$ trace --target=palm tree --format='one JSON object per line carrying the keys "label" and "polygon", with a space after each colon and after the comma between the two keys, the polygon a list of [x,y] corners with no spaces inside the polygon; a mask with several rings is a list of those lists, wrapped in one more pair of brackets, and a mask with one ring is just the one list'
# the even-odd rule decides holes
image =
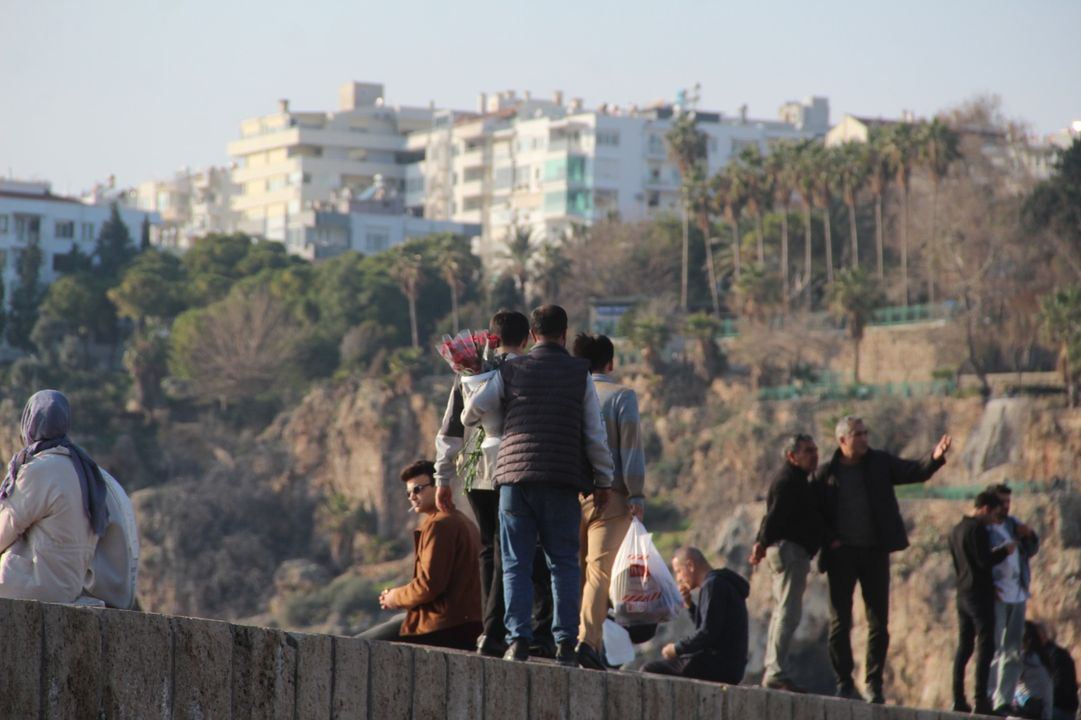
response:
{"label": "palm tree", "polygon": [[902,297],[903,304],[907,307],[909,303],[908,260],[908,244],[909,196],[911,172],[918,153],[918,140],[915,126],[910,123],[900,123],[891,127],[888,133],[887,150],[895,175],[895,180],[902,192],[901,253]]}
{"label": "palm tree", "polygon": [[683,224],[684,228],[682,250],[681,287],[681,308],[687,311],[688,291],[689,238],[686,230],[689,194],[688,182],[691,178],[692,170],[704,162],[708,152],[708,140],[707,135],[696,128],[694,112],[679,114],[665,136],[670,158],[677,164],[681,178]]}
{"label": "palm tree", "polygon": [[930,233],[928,244],[928,280],[929,302],[935,303],[935,262],[938,245],[937,238],[937,211],[940,186],[946,177],[953,162],[960,158],[958,134],[937,116],[932,122],[921,127],[919,136],[920,163],[929,171],[932,183],[932,203]]}
{"label": "palm tree", "polygon": [[709,190],[700,166],[695,166],[692,170],[686,186],[688,190],[688,204],[694,214],[696,224],[702,236],[705,249],[706,266],[711,298],[714,314],[719,315],[720,311],[718,286],[712,248],[712,225],[710,216],[711,200]]}
{"label": "palm tree", "polygon": [[448,234],[441,239],[437,256],[437,262],[440,267],[443,278],[450,290],[451,296],[451,309],[453,330],[455,335],[459,332],[459,297],[461,292],[466,286],[466,279],[461,276],[467,266],[463,254],[464,249],[463,238]]}
{"label": "palm tree", "polygon": [[763,217],[771,198],[771,176],[765,171],[764,160],[758,145],[748,145],[742,149],[738,157],[738,163],[733,168],[741,178],[745,191],[747,212],[756,220],[756,237],[757,260],[759,264],[765,264]]}
{"label": "palm tree", "polygon": [[750,264],[735,284],[735,293],[738,300],[738,310],[741,317],[759,324],[766,324],[777,306],[782,301],[781,290],[774,275],[767,273],[763,265],[756,264]]}
{"label": "palm tree", "polygon": [[513,226],[508,233],[505,249],[500,258],[507,263],[509,275],[513,278],[524,305],[530,301],[526,290],[530,280],[530,273],[533,250],[532,230],[528,227],[520,226]]}
{"label": "palm tree", "polygon": [[875,231],[877,276],[880,281],[884,279],[884,227],[882,213],[883,200],[888,189],[890,179],[895,172],[888,149],[888,136],[879,125],[871,128],[866,148],[867,154],[866,159],[868,170],[868,186],[875,200]]}
{"label": "palm tree", "polygon": [[806,309],[810,310],[812,302],[812,224],[813,190],[815,186],[815,174],[813,170],[813,156],[818,146],[817,142],[813,140],[804,140],[795,147],[794,158],[794,165],[796,176],[796,185],[800,196],[804,219],[804,274],[802,281],[805,298]]}
{"label": "palm tree", "polygon": [[836,156],[821,145],[815,145],[815,151],[808,156],[810,164],[810,171],[815,179],[812,190],[812,198],[815,205],[823,210],[823,218],[827,285],[832,284],[834,275],[830,211],[833,197],[833,188],[837,181]]}
{"label": "palm tree", "polygon": [[695,348],[691,353],[691,362],[695,375],[707,382],[711,380],[724,370],[725,362],[725,357],[718,347],[715,339],[720,328],[720,321],[717,317],[699,312],[689,315],[685,320],[683,329],[685,335],[696,340]]}
{"label": "palm tree", "polygon": [[1081,285],[1052,291],[1041,298],[1040,321],[1045,338],[1059,346],[1059,360],[1064,382],[1066,386],[1068,403],[1071,408],[1076,407],[1078,398],[1077,382],[1081,372]]}
{"label": "palm tree", "polygon": [[718,172],[711,180],[711,187],[714,201],[722,210],[725,220],[729,223],[733,237],[732,245],[733,249],[733,266],[735,278],[739,278],[741,271],[741,240],[739,223],[743,208],[746,203],[746,195],[743,181],[736,167],[730,164],[726,169]]}
{"label": "palm tree", "polygon": [[879,283],[860,269],[842,269],[838,274],[837,281],[828,289],[828,298],[830,313],[846,323],[846,331],[853,344],[854,357],[853,374],[853,383],[859,383],[860,352],[860,344],[864,336],[864,329],[875,308],[880,306],[885,302]]}
{"label": "palm tree", "polygon": [[559,244],[546,241],[541,246],[536,269],[536,274],[541,283],[544,295],[543,302],[558,302],[560,290],[560,281],[564,278],[571,268],[571,261],[563,251],[563,247]]}
{"label": "palm tree", "polygon": [[851,264],[854,269],[859,269],[858,242],[858,233],[856,219],[856,205],[859,194],[867,181],[868,167],[868,158],[867,145],[860,143],[847,143],[835,149],[837,178],[842,194],[842,199],[848,210],[849,232],[851,247]]}
{"label": "palm tree", "polygon": [[413,349],[419,349],[419,342],[416,307],[420,286],[423,280],[422,267],[422,258],[419,254],[415,254],[399,250],[394,259],[391,271],[408,303],[411,334],[411,341]]}
{"label": "palm tree", "polygon": [[789,238],[788,215],[791,198],[794,192],[798,175],[795,165],[796,161],[795,146],[790,142],[781,142],[773,147],[765,162],[765,169],[771,178],[771,185],[773,192],[773,205],[780,208],[781,216],[781,257],[780,261],[782,281],[783,310],[787,315],[789,304]]}

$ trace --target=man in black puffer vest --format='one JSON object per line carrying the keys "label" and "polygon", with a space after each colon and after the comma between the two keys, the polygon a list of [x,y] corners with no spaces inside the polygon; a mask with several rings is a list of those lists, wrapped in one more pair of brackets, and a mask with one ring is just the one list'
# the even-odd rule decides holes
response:
{"label": "man in black puffer vest", "polygon": [[532,311],[531,334],[535,344],[529,354],[507,361],[483,389],[466,401],[461,420],[469,426],[478,423],[481,418],[502,412],[503,425],[494,478],[500,493],[500,534],[506,611],[505,620],[510,646],[504,658],[521,661],[528,659],[531,638],[532,564],[538,536],[551,571],[554,606],[553,632],[557,643],[557,662],[575,666],[581,584],[579,565],[579,494],[592,492],[599,512],[606,504],[614,470],[588,361],[570,356],[566,349],[567,313],[557,305],[544,305]]}

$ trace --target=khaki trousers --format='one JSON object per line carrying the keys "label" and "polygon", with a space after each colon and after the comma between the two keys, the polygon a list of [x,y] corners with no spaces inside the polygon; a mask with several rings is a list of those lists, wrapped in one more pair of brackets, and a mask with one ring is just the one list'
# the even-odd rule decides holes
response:
{"label": "khaki trousers", "polygon": [[797,543],[783,540],[767,549],[766,560],[773,574],[772,591],[775,606],[769,626],[766,646],[764,684],[770,680],[791,681],[791,669],[789,655],[792,639],[802,616],[802,601],[810,568],[810,558],[806,550]]}
{"label": "khaki trousers", "polygon": [[602,515],[596,516],[592,495],[581,499],[582,514],[580,528],[580,560],[583,582],[579,633],[578,640],[587,643],[599,653],[603,636],[603,624],[608,612],[611,572],[619,549],[631,524],[631,517],[626,495],[614,490],[609,493],[609,501]]}

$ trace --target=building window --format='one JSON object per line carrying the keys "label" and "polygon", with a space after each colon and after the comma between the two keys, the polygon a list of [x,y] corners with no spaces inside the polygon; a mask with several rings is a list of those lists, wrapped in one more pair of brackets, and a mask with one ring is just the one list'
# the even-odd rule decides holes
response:
{"label": "building window", "polygon": [[82,241],[89,242],[94,240],[94,224],[85,222],[81,224],[81,231],[80,238]]}
{"label": "building window", "polygon": [[7,234],[8,230],[8,216],[5,214],[0,214],[0,234]]}
{"label": "building window", "polygon": [[619,140],[620,140],[618,131],[601,130],[597,130],[595,138],[596,144],[599,146],[608,146],[615,147],[619,145]]}
{"label": "building window", "polygon": [[365,240],[368,251],[372,253],[384,251],[389,248],[390,240],[389,233],[384,230],[375,229],[371,229],[366,232],[366,236]]}
{"label": "building window", "polygon": [[57,239],[74,239],[75,235],[75,225],[74,221],[65,221],[59,220],[55,222],[55,230],[54,234]]}

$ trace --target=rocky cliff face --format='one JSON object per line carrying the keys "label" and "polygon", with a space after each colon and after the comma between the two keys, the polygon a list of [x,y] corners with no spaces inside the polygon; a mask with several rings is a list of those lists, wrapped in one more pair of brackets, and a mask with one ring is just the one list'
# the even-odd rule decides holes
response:
{"label": "rocky cliff face", "polygon": [[[206,427],[197,446],[194,432],[177,432],[193,446],[177,456],[203,458],[202,470],[188,468],[189,478],[139,492],[135,497],[144,544],[140,599],[150,609],[232,618],[257,615],[261,622],[347,631],[372,620],[371,592],[408,574],[409,535],[414,525],[396,475],[401,466],[418,457],[429,457],[447,393],[446,383],[421,382],[405,390],[372,380],[350,380],[318,388],[257,437],[230,442]],[[1017,493],[1016,513],[1037,528],[1046,542],[1036,562],[1032,614],[1057,625],[1061,644],[1081,647],[1081,499],[1081,469],[1081,414],[1038,399],[1001,399],[985,405],[977,399],[933,398],[758,403],[739,388],[717,380],[696,406],[664,408],[653,386],[636,380],[642,401],[650,493],[662,497],[690,523],[679,539],[700,544],[713,558],[744,573],[770,475],[779,467],[782,437],[794,431],[813,431],[825,457],[835,446],[829,438],[840,415],[862,414],[871,429],[873,445],[911,456],[927,452],[943,431],[956,436],[951,461],[927,485],[962,490],[1007,479],[1041,481],[1041,494]],[[952,575],[944,535],[965,509],[962,500],[912,500],[903,502],[913,546],[894,556],[889,693],[891,699],[926,706],[942,705],[947,697],[949,668],[955,634]],[[807,671],[803,681],[827,691],[832,681],[824,647],[828,613],[824,577],[813,575],[797,650]],[[766,571],[752,575],[752,675],[761,670],[765,628],[771,608]],[[857,609],[856,656],[862,658],[863,620]],[[660,637],[680,631],[676,623]],[[1054,484],[1059,494],[1042,492]]]}

